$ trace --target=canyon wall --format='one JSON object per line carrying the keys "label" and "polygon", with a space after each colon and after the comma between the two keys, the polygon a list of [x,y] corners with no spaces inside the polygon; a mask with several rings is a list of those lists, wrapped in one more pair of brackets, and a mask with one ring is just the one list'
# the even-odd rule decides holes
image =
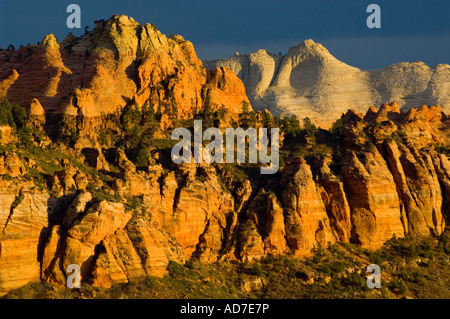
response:
{"label": "canyon wall", "polygon": [[[414,236],[420,238],[441,235],[449,218],[448,196],[450,189],[450,164],[446,155],[435,152],[434,147],[446,139],[439,133],[448,128],[448,120],[439,107],[423,107],[403,113],[396,104],[381,106],[380,111],[370,109],[365,115],[351,110],[342,116],[343,130],[343,158],[338,171],[330,169],[332,156],[319,157],[312,162],[301,157],[293,157],[287,160],[279,174],[261,178],[239,179],[220,165],[184,164],[169,169],[153,163],[145,170],[137,169],[121,149],[110,149],[108,159],[110,167],[117,167],[112,180],[112,196],[97,193],[104,183],[98,177],[83,173],[68,161],[62,163],[63,169],[50,178],[46,189],[33,184],[28,177],[29,171],[38,167],[29,159],[9,151],[0,157],[1,189],[0,221],[3,231],[0,238],[0,288],[3,294],[30,281],[43,280],[64,284],[68,265],[77,263],[81,268],[83,280],[92,284],[106,287],[150,275],[163,276],[170,259],[182,263],[194,257],[206,263],[224,259],[233,260],[257,259],[265,255],[290,253],[300,257],[310,255],[318,246],[324,247],[336,241],[357,243],[365,248],[376,249],[393,237]],[[88,184],[93,184],[96,189],[88,188]]]}

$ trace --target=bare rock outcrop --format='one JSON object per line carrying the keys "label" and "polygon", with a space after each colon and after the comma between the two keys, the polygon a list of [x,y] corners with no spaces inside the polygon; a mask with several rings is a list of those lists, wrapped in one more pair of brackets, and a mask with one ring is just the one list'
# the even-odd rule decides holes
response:
{"label": "bare rock outcrop", "polygon": [[385,241],[391,239],[394,235],[397,237],[404,237],[405,231],[402,221],[402,212],[395,182],[384,160],[376,150],[374,153],[367,153],[360,159],[353,153],[349,153],[343,164],[343,176],[345,184],[348,190],[348,199],[351,211],[352,224],[354,228],[354,232],[355,240],[365,247],[369,247],[375,249],[381,247]]}
{"label": "bare rock outcrop", "polygon": [[382,106],[379,111],[371,107],[365,116],[348,111],[342,118],[344,125],[344,141],[346,152],[342,166],[342,173],[351,211],[353,232],[354,239],[364,246],[375,248],[393,236],[401,237],[406,235],[423,237],[440,235],[446,226],[442,208],[444,202],[442,190],[445,192],[446,174],[442,166],[440,158],[434,149],[436,144],[445,141],[438,131],[445,125],[445,119],[439,107],[422,107],[405,113],[400,111],[396,103]]}
{"label": "bare rock outcrop", "polygon": [[318,187],[314,181],[310,167],[301,157],[286,165],[283,171],[282,179],[280,183],[283,190],[282,197],[284,208],[284,214],[286,229],[286,238],[289,245],[294,254],[299,256],[309,254],[312,248],[319,246],[317,245],[325,246],[329,243],[333,243],[335,239],[330,227],[330,222],[326,212],[325,206],[321,199],[321,196]]}
{"label": "bare rock outcrop", "polygon": [[351,235],[351,212],[343,182],[330,170],[329,165],[332,159],[325,158],[317,161],[315,164],[317,171],[317,183],[321,186],[320,191],[321,197],[326,209],[326,211],[330,221],[330,225],[333,232],[338,240],[344,242],[349,242]]}
{"label": "bare rock outcrop", "polygon": [[125,227],[131,217],[131,212],[126,212],[122,203],[113,203],[105,201],[94,202],[91,206],[85,208],[84,212],[74,220],[71,227],[65,233],[60,235],[58,245],[58,249],[54,252],[52,241],[52,237],[57,234],[53,232],[43,252],[46,259],[49,260],[52,253],[55,253],[50,263],[48,268],[42,270],[43,277],[56,282],[65,283],[67,267],[72,264],[80,266],[82,278],[87,278],[93,267],[95,262],[96,252],[97,246],[104,240],[115,233],[116,231]]}
{"label": "bare rock outcrop", "polygon": [[31,281],[39,281],[40,277],[40,264],[38,261],[38,248],[40,244],[42,230],[48,226],[49,205],[48,201],[48,192],[37,189],[32,183],[5,183],[1,180],[0,187],[0,296],[8,292],[8,291],[22,286]]}

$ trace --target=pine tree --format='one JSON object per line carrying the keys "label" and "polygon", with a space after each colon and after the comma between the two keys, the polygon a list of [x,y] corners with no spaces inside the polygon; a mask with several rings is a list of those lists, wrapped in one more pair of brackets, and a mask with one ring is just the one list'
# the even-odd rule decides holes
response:
{"label": "pine tree", "polygon": [[292,115],[289,120],[290,128],[290,133],[295,137],[300,131],[300,124],[296,116],[297,115]]}
{"label": "pine tree", "polygon": [[269,112],[262,112],[262,126],[265,128],[272,128],[274,125],[274,120],[272,116]]}
{"label": "pine tree", "polygon": [[140,148],[136,157],[136,161],[135,162],[137,166],[148,166],[149,164],[149,159],[150,155],[148,149],[144,147]]}
{"label": "pine tree", "polygon": [[307,117],[303,120],[305,135],[310,144],[314,145],[316,144],[316,140],[315,133],[316,133],[318,129],[317,128],[311,121],[309,117]]}
{"label": "pine tree", "polygon": [[289,119],[286,115],[282,120],[281,122],[282,130],[287,134],[289,134],[291,131],[291,124]]}
{"label": "pine tree", "polygon": [[213,123],[213,113],[211,105],[211,100],[209,95],[206,95],[203,102],[203,108],[201,112],[200,111],[200,115],[203,121],[203,127],[206,128],[211,127]]}
{"label": "pine tree", "polygon": [[310,136],[314,136],[314,135],[317,131],[317,127],[312,123],[309,117],[305,117],[303,121],[304,130],[305,130],[307,135]]}
{"label": "pine tree", "polygon": [[[242,128],[246,129],[250,127],[251,121],[250,106],[248,102],[244,100],[242,103],[242,111],[239,115],[239,124]],[[255,115],[255,119],[256,121],[256,117]]]}

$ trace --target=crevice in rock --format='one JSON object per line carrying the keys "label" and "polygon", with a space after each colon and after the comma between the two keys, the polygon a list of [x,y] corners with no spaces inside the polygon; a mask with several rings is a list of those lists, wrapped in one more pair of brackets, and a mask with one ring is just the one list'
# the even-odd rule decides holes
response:
{"label": "crevice in rock", "polygon": [[[83,268],[84,264],[86,264],[87,263],[89,267],[86,269],[85,276],[81,278],[81,282],[92,284],[92,283],[94,279],[94,275],[93,273],[95,269],[99,256],[103,253],[106,253],[106,249],[102,241],[94,247],[94,255],[92,255],[86,259],[80,267]],[[123,268],[124,273],[126,274],[126,273]],[[65,274],[64,270],[63,273]]]}
{"label": "crevice in rock", "polygon": [[15,196],[15,198],[10,207],[10,211],[7,219],[3,228],[3,235],[5,232],[9,222],[11,221],[14,211],[17,207],[22,202],[24,198],[24,194],[22,192],[23,188],[22,188],[19,190],[19,194]]}
{"label": "crevice in rock", "polygon": [[46,227],[41,230],[38,241],[37,250],[37,260],[39,264],[39,272],[42,279],[42,270],[43,272],[42,266],[43,258],[45,247],[51,235],[51,227],[49,228]]}
{"label": "crevice in rock", "polygon": [[[233,232],[232,237],[236,248],[235,253],[236,257],[239,259],[240,254],[243,246],[241,241],[242,237],[241,235],[243,231],[243,227],[247,224],[246,223],[249,219],[247,215],[248,210],[250,205],[257,195],[261,189],[261,187],[252,187],[251,192],[246,202],[242,205],[241,209],[237,213],[237,224]],[[258,226],[255,224],[256,228]],[[259,233],[257,228],[258,235]]]}
{"label": "crevice in rock", "polygon": [[442,199],[441,212],[447,225],[450,224],[450,197],[446,196],[446,194],[450,194],[450,189],[447,189],[446,186],[443,181],[439,178],[438,179],[442,195]]}
{"label": "crevice in rock", "polygon": [[[211,218],[207,220],[205,227],[203,231],[199,236],[198,239],[199,239],[195,247],[195,249],[191,256],[191,259],[195,259],[194,258],[198,259],[201,255],[201,246],[200,248],[202,241],[201,239],[206,235],[210,227],[211,219],[215,217],[212,217]],[[222,240],[222,244],[223,246],[223,242]],[[219,259],[219,256],[218,257]]]}
{"label": "crevice in rock", "polygon": [[[405,235],[408,234],[408,215],[409,217],[408,207],[405,203],[405,195],[400,186],[401,182],[399,179],[402,173],[393,167],[391,160],[398,160],[401,166],[400,158],[396,159],[393,159],[391,154],[388,153],[386,142],[383,143],[377,146],[378,150],[384,160],[389,171],[393,178],[394,182],[396,186],[396,191],[400,201],[400,208],[401,220],[403,228]],[[407,185],[407,186],[409,190],[409,186]]]}
{"label": "crevice in rock", "polygon": [[[65,271],[63,265],[63,258],[62,253],[64,252],[66,245],[67,234],[64,231],[60,230],[61,232],[58,241],[55,253],[47,269],[42,269],[42,262],[41,265],[41,273],[40,271],[41,280],[46,280],[52,277],[52,274],[56,266],[56,262],[59,261],[58,265],[57,265],[59,270],[61,270],[65,277]],[[50,235],[47,239],[47,242],[45,242],[43,250],[44,248],[45,250],[45,246],[48,242],[49,239],[50,241]],[[56,278],[51,278],[55,281],[56,281]]]}
{"label": "crevice in rock", "polygon": [[[343,191],[347,199],[348,205],[349,203],[350,215],[350,222],[349,243],[357,244],[361,244],[359,237],[356,232],[356,227],[354,221],[355,211],[353,205],[351,205],[351,198],[348,183],[347,185],[347,180],[345,177],[345,173],[341,171],[342,177],[342,179]],[[346,165],[345,160],[346,155],[344,153],[342,161],[343,162],[342,166]]]}
{"label": "crevice in rock", "polygon": [[129,222],[125,227],[125,229],[126,233],[132,244],[134,249],[139,257],[141,262],[142,268],[147,275],[147,270],[145,266],[147,262],[147,260],[149,256],[147,249],[144,245],[140,245],[140,244],[142,240],[140,232],[136,229],[136,225],[132,224]]}
{"label": "crevice in rock", "polygon": [[180,199],[181,194],[181,190],[186,187],[186,186],[188,182],[189,178],[188,174],[187,174],[183,176],[182,175],[181,180],[177,179],[178,188],[175,190],[173,206],[173,215],[175,215],[177,210]]}
{"label": "crevice in rock", "polygon": [[433,156],[432,160],[438,179],[442,196],[441,212],[447,226],[450,222],[450,182],[445,172],[445,168],[438,155],[436,160],[436,156]]}

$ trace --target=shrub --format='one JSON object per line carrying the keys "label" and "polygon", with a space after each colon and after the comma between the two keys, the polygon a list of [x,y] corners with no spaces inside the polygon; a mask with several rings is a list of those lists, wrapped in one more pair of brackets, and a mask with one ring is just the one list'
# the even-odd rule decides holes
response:
{"label": "shrub", "polygon": [[259,263],[255,263],[253,266],[253,271],[256,276],[260,276],[262,275],[262,271],[261,264]]}
{"label": "shrub", "polygon": [[388,292],[386,281],[383,280],[382,283],[380,291],[382,298],[386,299],[389,298],[389,290]]}
{"label": "shrub", "polygon": [[274,258],[272,254],[268,254],[265,260],[267,262],[265,263],[272,264],[274,263]]}
{"label": "shrub", "polygon": [[132,133],[131,130],[136,127],[140,123],[142,119],[142,115],[141,111],[137,105],[137,104],[132,105],[134,106],[130,106],[126,108],[122,114],[121,121],[124,128],[128,133]]}
{"label": "shrub", "polygon": [[108,146],[108,137],[106,133],[103,129],[100,129],[98,137],[98,142],[99,140],[100,145],[104,146]]}
{"label": "shrub", "polygon": [[418,249],[416,245],[414,244],[410,244],[408,247],[408,254],[409,252],[408,256],[411,257],[416,257],[418,254]]}
{"label": "shrub", "polygon": [[157,281],[155,277],[149,276],[145,278],[144,283],[146,288],[151,289],[155,288],[156,287]]}
{"label": "shrub", "polygon": [[374,151],[376,147],[375,146],[371,141],[367,140],[364,144],[363,149],[364,152],[372,152]]}
{"label": "shrub", "polygon": [[147,148],[141,147],[143,148],[140,148],[136,157],[135,164],[138,166],[148,166],[149,164],[149,162],[150,154]]}
{"label": "shrub", "polygon": [[24,108],[18,105],[10,103],[6,98],[0,104],[0,124],[4,124],[11,126],[15,131],[25,126],[28,118],[27,114]]}
{"label": "shrub", "polygon": [[440,144],[436,144],[435,149],[436,152],[449,155],[450,153],[450,145],[446,145],[442,143],[438,143]]}
{"label": "shrub", "polygon": [[405,294],[406,292],[406,286],[403,280],[404,279],[398,278],[400,279],[393,279],[390,284],[391,284],[392,289],[396,292],[401,294]]}
{"label": "shrub", "polygon": [[363,289],[367,287],[365,278],[359,274],[355,272],[350,272],[352,273],[348,273],[347,277],[344,281],[345,285],[348,285],[355,286],[363,288]]}
{"label": "shrub", "polygon": [[341,119],[337,119],[332,125],[332,126],[329,131],[331,131],[330,132],[336,140],[341,141],[343,138],[343,124]]}
{"label": "shrub", "polygon": [[169,271],[169,275],[172,277],[183,277],[183,278],[187,277],[188,273],[188,269],[182,265],[176,262],[171,260],[168,265],[167,270]]}
{"label": "shrub", "polygon": [[74,146],[78,140],[79,136],[79,133],[77,129],[76,128],[72,128],[70,131],[69,142],[71,146]]}

